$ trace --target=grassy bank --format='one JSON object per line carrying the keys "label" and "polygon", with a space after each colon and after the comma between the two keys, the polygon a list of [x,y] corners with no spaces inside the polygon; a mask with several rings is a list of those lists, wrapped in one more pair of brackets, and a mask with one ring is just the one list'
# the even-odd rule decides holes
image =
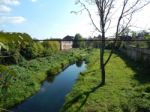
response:
{"label": "grassy bank", "polygon": [[[33,94],[40,89],[41,82],[44,81],[47,76],[50,77],[47,79],[52,80],[53,80],[54,76],[61,71],[67,66],[71,64],[80,59],[82,59],[85,57],[86,53],[84,50],[71,50],[69,51],[64,51],[54,54],[51,56],[40,58],[35,59],[28,61],[24,61],[18,65],[13,65],[5,67],[3,65],[4,70],[9,70],[7,71],[3,71],[4,74],[5,72],[5,75],[0,77],[0,84],[1,82],[0,91],[0,108],[6,108],[11,107],[16,104],[19,103],[27,98]],[[8,72],[10,71],[11,69],[11,72]],[[0,72],[1,73],[3,72],[2,71]]]}
{"label": "grassy bank", "polygon": [[[147,70],[142,68],[142,65],[140,65],[128,59],[122,55],[120,54],[115,54],[110,61],[106,67],[106,85],[101,87],[97,85],[99,84],[101,79],[99,69],[99,51],[97,50],[93,50],[91,54],[88,57],[88,66],[87,71],[86,71],[79,76],[78,80],[74,86],[71,92],[67,95],[66,100],[66,101],[63,108],[62,107],[62,112],[150,112],[150,71]],[[106,53],[106,58],[108,55],[108,53]]]}

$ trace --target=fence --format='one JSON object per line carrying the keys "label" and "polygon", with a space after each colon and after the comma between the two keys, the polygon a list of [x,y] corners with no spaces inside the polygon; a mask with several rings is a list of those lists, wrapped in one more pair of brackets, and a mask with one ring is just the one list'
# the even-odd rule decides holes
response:
{"label": "fence", "polygon": [[141,62],[146,64],[149,65],[150,65],[150,49],[146,48],[140,48],[128,46],[127,46],[124,48],[119,49],[129,57],[135,61]]}

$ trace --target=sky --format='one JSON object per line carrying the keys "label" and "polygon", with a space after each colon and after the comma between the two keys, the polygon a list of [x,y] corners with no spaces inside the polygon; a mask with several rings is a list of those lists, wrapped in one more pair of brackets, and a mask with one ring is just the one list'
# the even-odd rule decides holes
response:
{"label": "sky", "polygon": [[[0,0],[0,30],[2,30],[8,32],[25,32],[29,34],[34,38],[40,39],[55,38],[62,38],[67,35],[69,35],[73,36],[77,33],[79,33],[85,37],[96,35],[94,32],[95,31],[86,12],[84,12],[81,14],[72,14],[71,11],[77,11],[81,9],[80,5],[75,5],[75,0]],[[150,11],[150,6],[146,6],[143,10],[138,12],[135,16],[133,20],[133,24],[138,27],[140,28],[132,28],[135,30],[146,29],[150,28],[150,24],[149,19],[150,21],[150,16],[149,9]],[[93,18],[96,18],[95,14],[94,16],[93,14]],[[98,22],[95,23],[98,24]]]}

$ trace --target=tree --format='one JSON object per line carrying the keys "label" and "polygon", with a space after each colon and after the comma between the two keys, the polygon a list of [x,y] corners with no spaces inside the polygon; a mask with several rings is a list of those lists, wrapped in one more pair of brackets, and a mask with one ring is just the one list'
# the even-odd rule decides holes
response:
{"label": "tree", "polygon": [[135,31],[131,31],[132,37],[134,39],[136,39],[137,33]]}
{"label": "tree", "polygon": [[81,34],[77,33],[74,38],[73,47],[76,48],[80,48],[81,41],[80,43],[80,41],[82,38]]}
{"label": "tree", "polygon": [[[87,11],[87,12],[92,23],[96,31],[99,32],[102,37],[101,39],[100,56],[100,67],[102,78],[101,86],[105,84],[105,67],[106,65],[109,61],[114,51],[115,45],[116,47],[117,40],[121,33],[129,27],[134,13],[141,9],[150,3],[150,1],[148,0],[84,0],[79,0],[75,3],[78,4],[80,4],[83,9],[77,12]],[[106,34],[110,27],[111,26],[115,26],[114,29],[115,27],[114,34],[115,32],[114,38],[115,36],[110,53],[105,62],[104,58],[105,50]],[[91,5],[97,6],[95,7],[98,9],[96,9],[99,20],[99,25],[98,27],[92,16],[91,10],[86,6]],[[116,22],[111,22],[114,20]],[[114,13],[119,12],[116,14]],[[112,18],[115,17],[115,19]],[[114,25],[115,24],[117,25]]]}
{"label": "tree", "polygon": [[128,28],[122,28],[126,30],[122,31],[121,36],[129,36],[129,33],[132,31]]}

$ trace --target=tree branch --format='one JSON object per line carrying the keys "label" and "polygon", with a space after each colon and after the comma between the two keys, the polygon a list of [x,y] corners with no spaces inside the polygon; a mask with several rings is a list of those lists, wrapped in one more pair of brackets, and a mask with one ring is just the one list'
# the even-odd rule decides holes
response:
{"label": "tree branch", "polygon": [[110,59],[113,53],[114,48],[118,38],[118,35],[120,23],[122,19],[124,12],[126,6],[128,2],[128,0],[124,0],[123,6],[122,9],[120,16],[118,20],[116,32],[114,43],[113,43],[111,51],[107,59],[104,64],[106,66]]}
{"label": "tree branch", "polygon": [[81,6],[83,6],[86,11],[87,11],[91,21],[96,30],[101,33],[101,31],[96,25],[93,20],[92,16],[89,10],[84,3],[83,4],[80,0],[77,2],[81,4]]}

